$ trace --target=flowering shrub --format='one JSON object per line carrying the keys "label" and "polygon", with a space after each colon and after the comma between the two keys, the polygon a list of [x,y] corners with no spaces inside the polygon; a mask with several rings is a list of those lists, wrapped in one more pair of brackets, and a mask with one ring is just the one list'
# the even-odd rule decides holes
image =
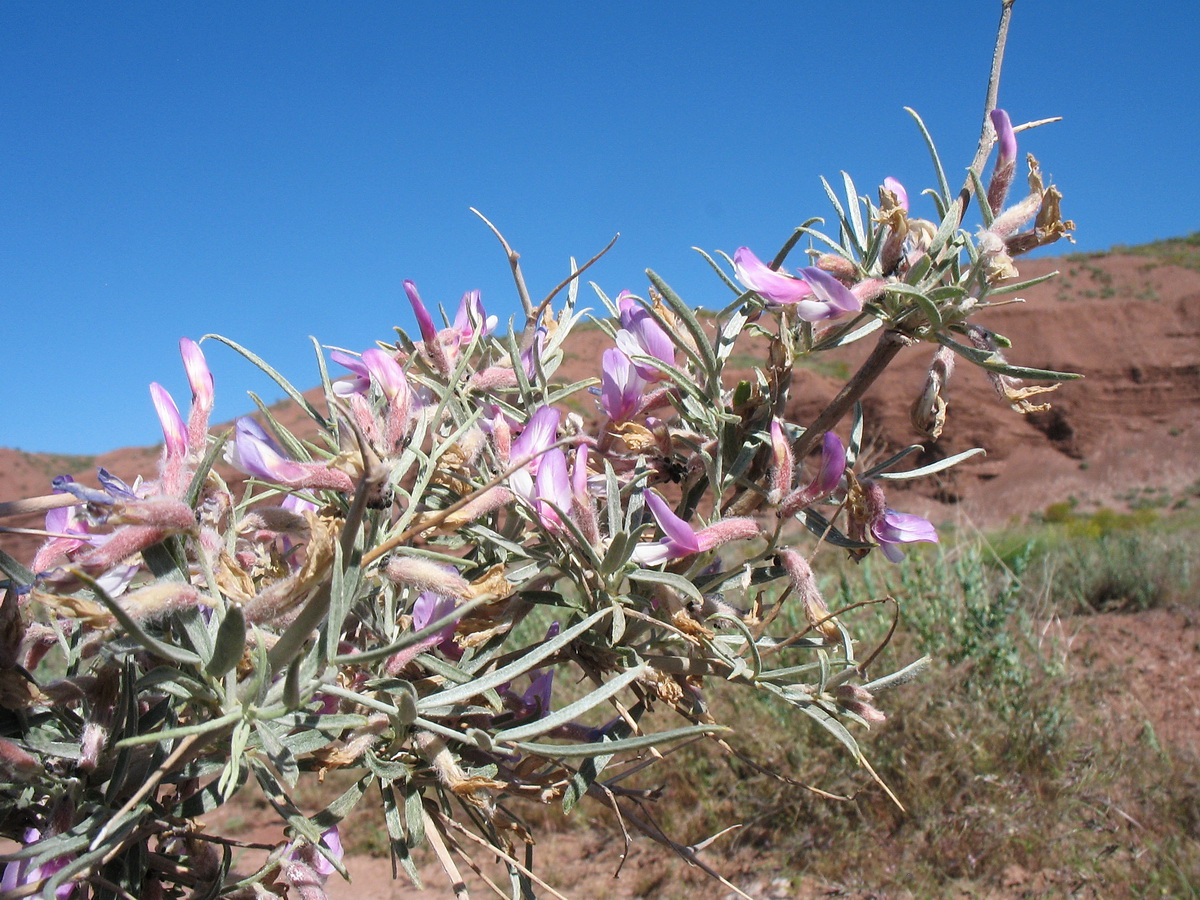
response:
{"label": "flowering shrub", "polygon": [[[412,282],[404,285],[420,329],[359,353],[332,352],[345,377],[320,367],[326,412],[233,340],[209,335],[256,362],[306,412],[312,427],[291,434],[266,411],[220,435],[208,430],[215,386],[198,343],[180,342],[192,396],[187,419],[160,385],[150,390],[166,438],[157,478],[127,484],[101,470],[98,490],[61,477],[42,504],[48,538],[28,567],[6,555],[0,638],[2,831],[23,845],[8,856],[2,884],[16,896],[111,897],[324,896],[325,879],[344,870],[337,826],[359,802],[382,802],[395,861],[417,882],[412,850],[428,844],[456,883],[456,858],[493,855],[509,867],[515,891],[535,892],[518,801],[572,806],[590,796],[616,811],[622,821],[703,867],[695,849],[672,842],[625,778],[686,740],[724,743],[733,730],[709,712],[714,691],[757,692],[812,718],[867,768],[853,733],[885,719],[875,695],[916,675],[922,660],[890,675],[874,672],[875,649],[854,642],[848,609],[829,609],[810,563],[822,543],[860,558],[877,550],[898,563],[905,544],[938,540],[930,522],[888,507],[886,484],[948,468],[977,450],[916,470],[901,469],[915,446],[869,468],[861,461],[861,396],[904,346],[934,347],[928,382],[911,409],[916,430],[935,439],[946,422],[946,387],[958,357],[986,370],[1003,399],[1024,412],[1046,387],[1022,384],[1072,377],[1008,364],[1002,339],[970,319],[1019,285],[1014,258],[1067,233],[1056,192],[1029,157],[1028,193],[1006,207],[1016,169],[1016,129],[995,109],[967,186],[952,194],[935,151],[930,221],[913,216],[905,187],[888,178],[873,201],[846,176],[844,199],[828,185],[838,236],[801,225],[767,265],[748,248],[710,260],[729,297],[694,309],[651,271],[647,295],[596,293],[608,316],[596,319],[607,343],[599,372],[574,384],[556,378],[568,339],[584,317],[577,272],[536,306],[510,253],[525,319],[502,330],[473,290],[443,328]],[[233,839],[206,831],[200,821],[255,780],[288,833],[257,871],[231,874]],[[795,362],[866,338],[876,347],[829,406],[808,423],[784,420]],[[294,800],[298,785],[340,768],[354,774],[345,792],[311,816]],[[725,372],[735,348],[750,340],[767,350],[753,377],[729,384]],[[778,633],[777,615],[786,603],[800,604],[809,626],[800,634]],[[970,197],[981,197],[979,233],[962,228]],[[785,264],[802,238],[814,247],[793,275]],[[997,135],[1000,153],[986,186],[979,172]],[[234,486],[214,466],[222,458],[247,479]]]}

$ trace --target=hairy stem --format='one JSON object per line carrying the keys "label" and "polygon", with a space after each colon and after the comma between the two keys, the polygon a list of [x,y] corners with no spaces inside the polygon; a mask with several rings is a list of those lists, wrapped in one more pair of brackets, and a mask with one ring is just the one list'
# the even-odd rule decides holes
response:
{"label": "hairy stem", "polygon": [[[990,119],[990,114],[996,107],[998,97],[1000,77],[1007,36],[1011,20],[1013,6],[1016,0],[1001,0],[1002,7],[986,94],[979,143],[970,169],[980,174],[997,137]],[[959,213],[958,218],[961,224],[974,190],[973,181],[968,173],[958,198]]]}
{"label": "hairy stem", "polygon": [[902,347],[912,343],[912,339],[896,331],[885,330],[868,358],[830,403],[807,428],[793,446],[793,452],[796,460],[803,460],[827,432],[833,429],[861,398],[892,361]]}

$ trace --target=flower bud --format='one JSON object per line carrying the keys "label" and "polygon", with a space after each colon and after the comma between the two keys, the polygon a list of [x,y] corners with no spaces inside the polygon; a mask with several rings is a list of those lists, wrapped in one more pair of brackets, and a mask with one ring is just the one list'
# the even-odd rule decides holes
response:
{"label": "flower bud", "polygon": [[781,549],[776,556],[787,573],[793,590],[801,604],[807,620],[812,628],[818,632],[826,642],[835,643],[841,641],[841,633],[835,617],[831,616],[827,605],[817,587],[815,577],[806,559],[797,551],[790,549]]}
{"label": "flower bud", "polygon": [[186,373],[192,393],[192,403],[187,428],[189,450],[197,462],[203,455],[207,441],[207,431],[209,418],[214,402],[214,380],[202,350],[196,342],[188,338],[182,338],[179,345]]}
{"label": "flower bud", "polygon": [[423,592],[430,592],[446,597],[466,599],[470,592],[470,586],[466,579],[450,566],[445,566],[420,557],[397,555],[390,558],[383,571],[384,575],[394,583]]}
{"label": "flower bud", "polygon": [[768,495],[769,502],[778,504],[790,490],[794,472],[794,459],[790,443],[778,419],[772,419],[770,430],[773,464],[771,471],[771,489]]}
{"label": "flower bud", "polygon": [[987,201],[993,213],[998,215],[1013,180],[1016,164],[1017,140],[1008,115],[1003,109],[994,109],[991,113],[991,122],[996,132],[999,148],[995,167],[987,189]]}

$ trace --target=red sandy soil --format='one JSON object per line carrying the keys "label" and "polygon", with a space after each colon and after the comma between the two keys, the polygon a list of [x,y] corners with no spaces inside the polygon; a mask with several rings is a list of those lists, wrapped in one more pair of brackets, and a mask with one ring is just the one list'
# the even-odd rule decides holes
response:
{"label": "red sandy soil", "polygon": [[[1022,365],[1079,372],[1087,376],[1049,395],[1053,410],[1024,417],[1006,408],[980,371],[961,363],[950,385],[949,421],[942,441],[924,446],[924,462],[979,446],[988,455],[893,498],[893,505],[944,522],[990,527],[1021,520],[1051,503],[1074,497],[1084,510],[1105,506],[1122,509],[1121,497],[1138,488],[1163,488],[1175,497],[1196,485],[1200,441],[1200,272],[1130,254],[1031,262],[1022,265],[1023,278],[1058,269],[1064,277],[1025,292],[1025,302],[988,311],[979,322],[1011,338],[1010,361]],[[1148,722],[1165,745],[1200,747],[1200,625],[1188,612],[1155,610],[1134,615],[1101,615],[1059,624],[1071,641],[1072,666],[1120,673],[1106,709],[1094,711],[1110,726],[1137,736]],[[601,832],[575,831],[541,837],[538,855],[548,880],[573,898],[726,897],[732,893],[645,840],[635,843],[617,880],[620,839]],[[0,449],[0,501],[48,494],[51,476],[68,473],[92,484],[98,464],[125,478],[155,474],[156,448],[125,448],[82,459]],[[903,350],[893,367],[865,398],[869,437],[879,458],[918,439],[907,422],[907,408],[921,386],[933,349],[921,345]],[[867,893],[835,885],[793,881],[747,850],[725,857],[719,841],[704,858],[754,897],[905,897],[907,893]],[[331,897],[351,899],[447,897],[451,893],[434,863],[422,865],[430,889],[416,892],[403,877],[393,884],[387,859],[349,859],[354,885],[331,879]],[[1066,874],[1025,872],[1014,866],[1000,887],[963,897],[1077,896]],[[803,423],[838,388],[838,381],[806,370],[797,370],[788,418]],[[568,380],[598,373],[603,341],[581,340],[572,345],[560,376]],[[21,560],[28,560],[38,540],[4,534],[0,546]],[[870,351],[870,339],[846,352],[851,367]],[[296,425],[298,411],[279,413],[284,425]],[[473,896],[487,895],[472,875]]]}
{"label": "red sandy soil", "polygon": [[[1184,610],[1156,609],[1134,614],[1105,614],[1056,621],[1047,625],[1066,646],[1069,674],[1089,677],[1109,685],[1095,708],[1074,711],[1082,726],[1109,730],[1117,740],[1130,743],[1144,738],[1148,727],[1165,748],[1194,749],[1200,742],[1200,608]],[[617,828],[579,828],[538,835],[536,873],[570,900],[637,900],[641,898],[733,900],[737,894],[646,838],[635,838],[622,865],[623,841]],[[728,842],[717,841],[701,858],[734,885],[757,900],[840,898],[844,900],[921,900],[901,885],[870,890],[793,874],[804,862],[748,848],[727,851]],[[418,853],[424,890],[416,890],[402,872],[394,882],[389,858],[359,855],[344,860],[354,880],[348,883],[335,874],[326,886],[331,900],[443,900],[453,895],[450,882],[429,851]],[[962,883],[940,896],[979,900],[1062,897],[1103,900],[1103,887],[1080,882],[1074,873],[1063,871],[1030,871],[1016,865],[1008,866],[998,884]],[[236,835],[241,841],[271,843],[281,840],[279,824],[265,802],[253,807],[240,804],[235,814],[245,818]],[[459,862],[460,871],[473,897],[493,896],[479,877]],[[504,888],[507,877],[480,852],[475,856],[489,876]],[[249,872],[254,854],[248,851],[234,865]],[[213,827],[223,820],[216,814],[210,820]],[[887,853],[886,839],[881,839],[880,853]]]}

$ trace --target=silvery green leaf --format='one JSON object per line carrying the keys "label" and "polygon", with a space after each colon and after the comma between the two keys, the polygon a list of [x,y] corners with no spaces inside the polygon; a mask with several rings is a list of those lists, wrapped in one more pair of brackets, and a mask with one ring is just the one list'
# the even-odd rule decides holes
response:
{"label": "silvery green leaf", "polygon": [[[850,344],[868,336],[883,326],[882,320],[864,314],[857,317],[848,324],[831,330],[818,342],[812,347],[813,351],[823,351]],[[866,322],[860,327],[855,328],[852,326],[866,318]]]}
{"label": "silvery green leaf", "polygon": [[211,338],[230,347],[266,374],[301,408],[324,430],[328,431],[331,427],[329,423],[312,404],[308,402],[294,386],[275,369],[251,351],[236,342],[222,336],[214,334],[206,334],[200,341]]}
{"label": "silvery green leaf", "polygon": [[909,285],[901,283],[893,283],[888,285],[889,293],[902,295],[914,301],[925,317],[931,330],[936,331],[942,328],[942,317],[935,303],[921,291]]}
{"label": "silvery green leaf", "polygon": [[1046,274],[1023,281],[1010,283],[1003,283],[989,290],[988,296],[999,296],[1024,291],[1039,284],[1046,282],[1060,275],[1059,270],[1055,270]]}
{"label": "silvery green leaf", "polygon": [[403,761],[383,759],[369,748],[363,755],[362,760],[368,771],[372,773],[381,783],[388,784],[398,781],[404,782],[413,776],[413,768]]}
{"label": "silvery green leaf", "polygon": [[885,471],[902,461],[913,453],[920,452],[925,448],[921,445],[917,444],[906,447],[892,456],[872,467],[868,470],[861,473],[860,478],[872,478]]}
{"label": "silvery green leaf", "polygon": [[314,825],[323,831],[337,825],[355,808],[373,779],[370,775],[364,775],[350,785],[350,787],[313,818]]}
{"label": "silvery green leaf", "polygon": [[861,212],[861,201],[850,175],[846,171],[841,171],[846,191],[847,205],[856,246],[859,250],[860,258],[866,257],[867,238]]}
{"label": "silvery green leaf", "polygon": [[626,630],[626,618],[623,607],[619,601],[615,597],[611,602],[611,607],[613,615],[613,620],[611,624],[610,641],[613,646],[618,646]]}
{"label": "silvery green leaf", "polygon": [[499,731],[493,737],[497,743],[522,741],[545,734],[566,723],[577,719],[584,713],[603,703],[633,682],[647,674],[649,668],[643,664],[628,669],[620,675],[576,701],[546,715],[534,722]]}
{"label": "silvery green leaf", "polygon": [[837,215],[842,233],[850,243],[859,258],[863,256],[863,248],[859,242],[840,200],[826,179],[822,176],[820,180],[827,196]]}
{"label": "silvery green leaf", "polygon": [[517,749],[546,758],[569,758],[592,757],[604,754],[613,754],[638,750],[696,736],[728,733],[732,731],[730,727],[713,724],[702,724],[661,732],[645,734],[620,740],[578,744],[546,744],[523,742],[513,742]]}
{"label": "silvery green leaf", "polygon": [[418,786],[410,782],[404,785],[404,798],[403,811],[408,834],[408,846],[413,847],[418,846],[424,842],[425,833],[424,810],[421,791]]}
{"label": "silvery green leaf", "polygon": [[111,597],[97,581],[81,571],[75,571],[75,576],[92,590],[97,598],[109,611],[120,624],[127,634],[153,655],[181,665],[198,665],[201,659],[193,652],[164,642],[151,636],[128,614],[124,608]]}
{"label": "silvery green leaf", "polygon": [[951,201],[951,194],[944,170],[934,142],[921,117],[911,108],[905,106],[905,110],[913,117],[924,139],[932,159],[937,179],[941,199],[945,204],[949,205]]}
{"label": "silvery green leaf", "polygon": [[728,275],[725,271],[710,255],[700,248],[695,246],[691,247],[704,258],[725,284],[728,287],[740,298],[746,295],[746,289],[738,284],[732,279]]}
{"label": "silvery green leaf", "polygon": [[451,705],[471,699],[486,690],[497,687],[531,670],[544,660],[555,654],[611,613],[611,608],[603,608],[572,627],[564,630],[556,637],[537,645],[513,662],[476,679],[469,684],[457,686],[430,694],[418,700],[418,710],[423,710]]}
{"label": "silvery green leaf", "polygon": [[232,733],[226,766],[218,782],[218,791],[223,801],[227,802],[236,791],[245,750],[252,728],[250,722],[240,718],[235,724]]}
{"label": "silvery green leaf", "polygon": [[937,341],[982,368],[1003,375],[1018,378],[1051,381],[1067,381],[1083,378],[1080,374],[1063,372],[1011,365],[1005,361],[994,351],[982,350],[962,344],[943,334],[937,334]]}
{"label": "silvery green leaf", "polygon": [[987,189],[982,182],[978,173],[972,167],[968,172],[968,177],[972,183],[984,229],[990,228],[995,218],[995,214],[992,210],[988,201]]}
{"label": "silvery green leaf", "polygon": [[865,424],[864,414],[861,402],[855,402],[853,409],[852,420],[848,445],[846,451],[846,461],[848,469],[853,466],[861,450]]}
{"label": "silvery green leaf", "polygon": [[375,647],[360,653],[353,653],[336,656],[330,662],[335,665],[343,665],[349,663],[365,663],[388,657],[401,650],[414,645],[438,633],[441,629],[458,620],[476,608],[491,601],[486,597],[478,597],[464,603],[450,611],[446,615],[417,631],[405,633],[397,640],[385,646]]}
{"label": "silvery green leaf", "polygon": [[8,553],[0,548],[0,571],[2,571],[18,585],[32,585],[36,577],[31,571]]}
{"label": "silvery green leaf", "polygon": [[286,747],[275,732],[273,724],[263,720],[257,720],[255,731],[261,743],[262,747],[284,784],[290,787],[294,787],[299,776],[299,769],[294,756],[288,747]]}
{"label": "silvery green leaf", "polygon": [[242,657],[246,646],[246,623],[241,604],[232,601],[225,609],[205,668],[207,674],[213,678],[220,678],[233,668]]}
{"label": "silvery green leaf", "polygon": [[238,683],[237,690],[238,698],[242,703],[258,705],[263,700],[270,685],[269,680],[271,670],[266,638],[257,626],[252,626],[254,639],[251,645],[252,670],[249,676]]}
{"label": "silvery green leaf", "polygon": [[899,472],[879,472],[873,476],[879,479],[895,481],[913,479],[929,475],[949,468],[970,458],[981,455],[986,455],[986,451],[982,448],[973,448],[916,469]]}
{"label": "silvery green leaf", "polygon": [[[706,380],[710,386],[715,382],[719,382],[719,366],[708,336],[695,314],[661,277],[648,268],[646,274],[663,298],[686,327],[702,357],[701,367],[707,376]],[[686,349],[683,344],[677,344],[681,348]]]}
{"label": "silvery green leaf", "polygon": [[627,577],[633,581],[659,584],[669,587],[698,604],[703,605],[703,597],[699,591],[693,583],[680,575],[673,573],[651,569],[637,569],[627,573]]}
{"label": "silvery green leaf", "polygon": [[801,511],[798,515],[810,532],[833,545],[847,549],[870,549],[875,545],[852,540],[835,528],[831,527],[829,521],[820,514],[810,507]]}
{"label": "silvery green leaf", "polygon": [[848,749],[857,761],[862,761],[863,757],[857,742],[847,729],[831,714],[815,703],[801,703],[796,706],[804,713],[816,721]]}

